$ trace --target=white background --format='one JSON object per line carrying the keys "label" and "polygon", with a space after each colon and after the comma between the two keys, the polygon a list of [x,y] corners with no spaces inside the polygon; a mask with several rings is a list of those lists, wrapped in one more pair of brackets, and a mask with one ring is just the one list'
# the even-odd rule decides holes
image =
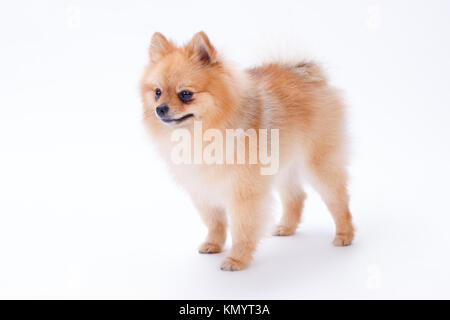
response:
{"label": "white background", "polygon": [[[450,211],[448,190],[450,181],[449,123],[450,113],[450,1],[99,1],[55,1],[2,1],[0,8],[0,298],[158,298],[249,299],[272,298],[450,298]],[[338,249],[331,245],[334,228],[330,215],[315,193],[309,192],[303,222],[294,237],[263,239],[250,269],[237,273],[221,272],[218,267],[225,254],[201,256],[196,251],[206,231],[184,191],[173,182],[142,126],[138,83],[152,33],[158,31],[179,42],[187,41],[198,30],[205,30],[213,42],[230,59],[244,66],[258,63],[269,51],[292,55],[308,53],[326,66],[333,83],[345,90],[349,108],[349,127],[353,145],[351,173],[351,206],[358,230],[354,246]],[[274,217],[279,215],[279,206],[275,206]]]}

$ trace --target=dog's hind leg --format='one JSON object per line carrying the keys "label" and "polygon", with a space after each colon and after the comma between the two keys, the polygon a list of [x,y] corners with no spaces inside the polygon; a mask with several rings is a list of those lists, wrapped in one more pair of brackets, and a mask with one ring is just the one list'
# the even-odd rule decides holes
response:
{"label": "dog's hind leg", "polygon": [[306,194],[303,190],[300,180],[299,173],[299,168],[296,164],[285,170],[285,172],[280,173],[277,183],[277,188],[279,192],[283,207],[283,213],[281,218],[272,235],[281,236],[288,236],[294,234],[298,225],[300,222],[304,204],[306,198]]}
{"label": "dog's hind leg", "polygon": [[326,204],[333,217],[336,228],[336,235],[333,244],[336,246],[346,246],[351,244],[354,236],[354,228],[352,222],[352,217],[349,208],[349,198],[347,188],[347,174],[345,166],[338,156],[332,155],[322,156],[313,158],[310,164],[311,174],[311,184],[319,193]]}

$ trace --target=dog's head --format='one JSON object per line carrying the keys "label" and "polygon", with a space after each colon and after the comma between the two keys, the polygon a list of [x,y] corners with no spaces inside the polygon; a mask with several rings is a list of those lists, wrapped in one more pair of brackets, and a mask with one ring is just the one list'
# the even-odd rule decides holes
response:
{"label": "dog's head", "polygon": [[149,63],[146,67],[141,82],[141,91],[146,119],[156,126],[167,126],[171,127],[190,126],[194,120],[201,120],[205,126],[212,127],[225,118],[233,98],[233,91],[230,87],[231,76],[216,50],[204,32],[199,32],[185,45],[181,47],[176,46],[173,42],[168,40],[160,33],[155,33],[152,38],[149,51],[150,55]]}

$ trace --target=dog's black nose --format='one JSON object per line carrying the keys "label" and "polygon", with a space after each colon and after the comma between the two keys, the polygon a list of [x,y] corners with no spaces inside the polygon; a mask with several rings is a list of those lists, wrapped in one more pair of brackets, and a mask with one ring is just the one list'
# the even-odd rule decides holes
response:
{"label": "dog's black nose", "polygon": [[168,114],[169,110],[169,107],[166,105],[164,104],[159,105],[156,109],[156,112],[159,117],[164,117]]}

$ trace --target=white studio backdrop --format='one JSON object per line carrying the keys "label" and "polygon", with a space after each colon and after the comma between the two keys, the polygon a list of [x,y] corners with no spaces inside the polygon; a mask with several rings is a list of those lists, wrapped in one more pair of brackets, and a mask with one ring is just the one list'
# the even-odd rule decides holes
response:
{"label": "white studio backdrop", "polygon": [[[0,4],[0,88],[0,298],[159,298],[226,299],[370,298],[449,298],[450,272],[450,206],[448,201],[450,113],[450,1],[131,1],[54,1],[5,1]],[[158,30],[181,44],[199,30],[207,32],[214,44],[230,59],[243,66],[253,65],[270,56],[308,56],[323,62],[333,83],[346,91],[352,149],[351,182],[351,205],[357,230],[354,246],[338,249],[331,245],[334,229],[331,217],[317,195],[310,188],[303,221],[294,237],[263,239],[251,268],[239,273],[222,273],[217,266],[225,254],[201,256],[196,251],[206,231],[184,191],[174,183],[164,165],[154,151],[142,125],[138,83],[152,33]],[[279,205],[274,208],[274,220],[280,213]]]}

